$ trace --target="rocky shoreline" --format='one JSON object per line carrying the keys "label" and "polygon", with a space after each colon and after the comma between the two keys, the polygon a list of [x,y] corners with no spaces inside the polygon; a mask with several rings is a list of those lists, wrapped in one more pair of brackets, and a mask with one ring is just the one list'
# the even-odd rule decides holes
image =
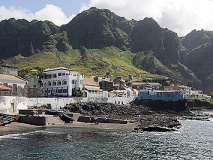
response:
{"label": "rocky shoreline", "polygon": [[145,131],[173,131],[178,130],[181,126],[180,122],[177,120],[182,119],[207,120],[210,118],[209,115],[203,114],[197,114],[192,112],[185,106],[185,102],[170,103],[155,102],[158,106],[163,105],[162,109],[160,109],[154,105],[147,105],[146,106],[147,102],[143,103],[137,101],[137,100],[127,105],[120,105],[105,103],[81,103],[69,104],[64,107],[65,111],[70,112],[79,113],[85,116],[89,116],[93,118],[96,117],[101,117],[115,119],[125,120],[129,122],[133,122],[139,124],[133,130],[138,132]]}
{"label": "rocky shoreline", "polygon": [[[190,120],[200,120],[207,121],[213,117],[207,114],[202,112],[203,106],[193,111],[186,107],[184,107],[183,102],[174,103],[170,103],[154,102],[157,104],[153,104],[153,102],[142,102],[135,101],[130,104],[124,105],[119,105],[107,103],[76,103],[67,105],[63,108],[65,112],[70,112],[80,114],[84,119],[89,117],[88,123],[84,123],[83,121],[80,121],[80,118],[72,123],[61,126],[52,126],[54,127],[86,127],[100,129],[111,129],[115,130],[119,129],[137,132],[150,131],[164,132],[171,131],[175,131],[181,128],[181,124],[179,120],[189,119]],[[1,126],[0,135],[19,133],[29,132],[44,129],[51,126],[38,126],[15,122],[5,126]],[[213,111],[212,107],[210,111]]]}

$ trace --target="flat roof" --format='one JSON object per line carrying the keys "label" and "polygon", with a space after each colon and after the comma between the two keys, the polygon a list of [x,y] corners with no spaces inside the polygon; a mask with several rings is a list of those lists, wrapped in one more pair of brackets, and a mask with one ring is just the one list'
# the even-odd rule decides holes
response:
{"label": "flat roof", "polygon": [[168,93],[179,92],[177,91],[179,90],[139,90],[142,91],[149,91],[161,93],[159,92],[163,93],[161,92]]}
{"label": "flat roof", "polygon": [[57,67],[55,68],[49,68],[44,70],[43,72],[52,71],[59,70],[63,70],[74,71],[65,67]]}

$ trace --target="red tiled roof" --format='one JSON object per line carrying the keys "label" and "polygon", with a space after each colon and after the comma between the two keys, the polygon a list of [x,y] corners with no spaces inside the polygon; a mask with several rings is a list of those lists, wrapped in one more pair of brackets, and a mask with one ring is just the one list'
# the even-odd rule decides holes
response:
{"label": "red tiled roof", "polygon": [[12,90],[12,89],[1,84],[0,85],[0,90],[5,91],[7,91]]}

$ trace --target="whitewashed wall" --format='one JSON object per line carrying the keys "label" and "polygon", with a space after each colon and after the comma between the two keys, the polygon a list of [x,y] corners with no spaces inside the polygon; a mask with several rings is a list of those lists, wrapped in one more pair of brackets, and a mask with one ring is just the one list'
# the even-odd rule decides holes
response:
{"label": "whitewashed wall", "polygon": [[123,105],[121,104],[127,104],[133,100],[134,100],[134,97],[128,97],[130,98],[124,97],[118,97],[98,98],[82,98],[84,97],[76,98],[33,98],[6,96],[0,96],[0,112],[3,113],[18,113],[18,110],[22,109],[26,109],[30,108],[34,106],[40,106],[50,104],[53,110],[54,109],[58,109],[63,108],[66,104],[84,102],[88,102],[107,103],[111,103]]}
{"label": "whitewashed wall", "polygon": [[83,97],[77,98],[58,98],[54,97],[56,98],[28,98],[28,103],[27,101],[28,107],[29,108],[35,106],[40,106],[50,104],[53,110],[54,109],[59,109],[63,107],[67,104],[81,102],[87,102],[87,98],[81,98]]}
{"label": "whitewashed wall", "polygon": [[107,103],[120,104],[127,104],[135,99],[135,97],[131,96],[129,97],[109,97]]}
{"label": "whitewashed wall", "polygon": [[22,97],[8,96],[0,96],[0,112],[5,113],[16,113],[14,114],[18,113],[18,110],[21,109],[25,109],[29,108],[27,106],[27,99],[26,97]]}
{"label": "whitewashed wall", "polygon": [[106,103],[123,104],[127,104],[133,100],[135,98],[133,97],[128,98],[126,97],[117,97],[99,98],[94,98],[96,97],[90,98],[85,98],[81,97],[79,98],[28,98],[27,104],[29,109],[30,108],[34,106],[40,106],[50,104],[52,108],[56,110],[62,108],[67,104],[73,103],[84,102],[93,102],[102,103]]}

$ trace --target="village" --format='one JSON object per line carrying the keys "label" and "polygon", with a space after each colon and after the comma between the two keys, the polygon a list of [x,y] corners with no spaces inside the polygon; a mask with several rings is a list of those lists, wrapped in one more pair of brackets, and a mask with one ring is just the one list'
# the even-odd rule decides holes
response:
{"label": "village", "polygon": [[[81,102],[96,102],[100,103],[127,104],[135,99],[140,96],[140,90],[151,90],[158,90],[158,95],[155,96],[159,98],[159,95],[163,95],[161,100],[166,100],[164,95],[170,93],[168,94],[173,94],[181,90],[183,94],[182,99],[197,99],[206,100],[210,98],[210,96],[203,94],[201,90],[192,90],[192,88],[184,85],[176,85],[164,86],[163,91],[159,92],[162,87],[162,85],[158,83],[144,82],[132,82],[130,86],[127,86],[126,82],[121,76],[117,76],[114,80],[111,80],[109,71],[104,77],[99,77],[93,76],[87,77],[78,73],[78,72],[64,67],[50,68],[43,70],[43,73],[46,75],[41,79],[38,75],[38,70],[31,70],[26,79],[18,78],[18,68],[13,66],[2,65],[0,68],[0,113],[9,114],[13,113],[15,114],[19,113],[19,110],[23,110],[48,106],[55,110],[59,110],[67,104]],[[133,80],[133,75],[129,75],[129,81]]]}

